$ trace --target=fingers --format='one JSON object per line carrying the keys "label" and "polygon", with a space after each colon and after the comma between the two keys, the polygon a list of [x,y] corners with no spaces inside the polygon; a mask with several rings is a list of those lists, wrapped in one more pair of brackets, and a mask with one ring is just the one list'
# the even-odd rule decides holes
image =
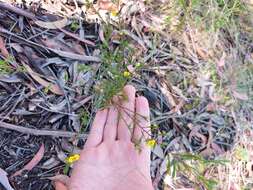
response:
{"label": "fingers", "polygon": [[106,141],[115,141],[117,136],[118,119],[119,117],[118,109],[114,106],[111,106],[109,110],[109,111],[106,124],[105,123],[104,134],[103,140]]}
{"label": "fingers", "polygon": [[130,85],[128,85],[124,87],[123,92],[124,96],[126,96],[126,100],[123,100],[121,103],[119,117],[119,122],[118,127],[117,138],[120,140],[131,140],[131,133],[130,128],[133,127],[133,123],[135,110],[135,95],[136,91],[134,87]]}
{"label": "fingers", "polygon": [[93,122],[93,124],[89,135],[87,141],[85,145],[85,147],[95,147],[99,145],[102,141],[103,139],[104,127],[107,119],[108,109],[106,109],[98,111]]}
{"label": "fingers", "polygon": [[136,114],[135,125],[133,135],[133,141],[145,140],[149,139],[151,134],[149,126],[150,126],[150,113],[149,104],[146,98],[144,97],[139,97],[137,98],[136,99]]}

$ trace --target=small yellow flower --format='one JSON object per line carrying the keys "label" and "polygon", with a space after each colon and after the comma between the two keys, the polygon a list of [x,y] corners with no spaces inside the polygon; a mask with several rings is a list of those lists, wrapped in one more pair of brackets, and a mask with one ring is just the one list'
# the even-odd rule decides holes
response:
{"label": "small yellow flower", "polygon": [[80,159],[80,155],[78,154],[72,154],[74,155],[69,155],[71,156],[67,157],[65,161],[69,164],[73,164],[75,162]]}
{"label": "small yellow flower", "polygon": [[116,17],[118,15],[118,11],[116,10],[112,10],[111,12],[111,16]]}
{"label": "small yellow flower", "polygon": [[129,78],[131,74],[130,72],[126,71],[124,71],[123,76],[127,78]]}
{"label": "small yellow flower", "polygon": [[156,144],[156,140],[154,139],[150,139],[146,141],[146,145],[151,148],[155,148],[154,147]]}

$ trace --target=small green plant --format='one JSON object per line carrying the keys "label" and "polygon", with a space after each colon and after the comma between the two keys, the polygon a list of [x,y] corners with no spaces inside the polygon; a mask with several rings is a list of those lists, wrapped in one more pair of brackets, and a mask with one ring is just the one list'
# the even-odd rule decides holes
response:
{"label": "small green plant", "polygon": [[12,72],[13,70],[11,66],[9,65],[7,60],[0,60],[0,74],[8,74]]}
{"label": "small green plant", "polygon": [[176,154],[172,153],[174,154],[169,154],[169,161],[167,166],[168,170],[167,169],[168,174],[172,176],[172,177],[176,177],[178,173],[182,173],[180,174],[184,175],[195,184],[195,188],[199,190],[202,185],[205,189],[210,190],[214,190],[218,183],[213,179],[212,179],[205,177],[205,171],[212,166],[220,164],[224,164],[228,162],[227,160],[208,160],[199,155],[188,153],[180,153]]}
{"label": "small green plant", "polygon": [[86,72],[92,70],[92,67],[84,64],[79,64],[78,67],[78,72]]}
{"label": "small green plant", "polygon": [[72,31],[76,31],[79,27],[79,23],[77,21],[73,21],[70,26],[70,28]]}
{"label": "small green plant", "polygon": [[243,66],[235,72],[235,78],[237,78],[236,90],[241,93],[244,93],[248,95],[249,96],[249,100],[253,101],[253,68],[252,64],[246,64]]}
{"label": "small green plant", "polygon": [[81,109],[80,113],[79,114],[80,119],[81,123],[81,131],[80,131],[81,133],[86,131],[87,128],[89,123],[90,116],[88,112],[84,109]]}
{"label": "small green plant", "polygon": [[104,107],[110,104],[111,99],[112,100],[113,96],[119,94],[130,78],[131,80],[131,74],[126,67],[132,63],[131,56],[133,52],[123,34],[119,34],[121,39],[119,44],[113,44],[110,39],[113,32],[112,26],[107,26],[105,32],[105,40],[101,47],[101,52],[102,64],[100,67],[100,72],[98,75],[98,84],[96,87],[96,94],[98,94],[97,103],[98,107]]}

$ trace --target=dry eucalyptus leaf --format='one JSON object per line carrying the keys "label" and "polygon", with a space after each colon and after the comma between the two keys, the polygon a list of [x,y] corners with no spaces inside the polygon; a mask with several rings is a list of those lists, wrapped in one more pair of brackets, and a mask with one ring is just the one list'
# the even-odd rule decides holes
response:
{"label": "dry eucalyptus leaf", "polygon": [[3,56],[7,58],[8,56],[9,58],[9,54],[6,48],[4,41],[2,37],[0,37],[0,52]]}
{"label": "dry eucalyptus leaf", "polygon": [[66,175],[57,175],[55,176],[47,178],[53,181],[59,181],[63,183],[65,185],[67,185],[69,181],[70,178]]}
{"label": "dry eucalyptus leaf", "polygon": [[163,159],[164,158],[164,154],[162,148],[158,145],[156,145],[154,149],[152,151],[157,157],[158,155],[158,157]]}
{"label": "dry eucalyptus leaf", "polygon": [[28,65],[24,64],[24,66],[28,72],[32,77],[35,80],[43,86],[47,88],[49,88],[50,91],[58,95],[64,95],[63,91],[60,89],[58,85],[50,83],[51,82],[48,82],[40,77],[39,74],[35,73]]}
{"label": "dry eucalyptus leaf", "polygon": [[0,185],[1,183],[3,187],[7,190],[14,190],[11,186],[8,179],[7,174],[4,170],[0,168]]}
{"label": "dry eucalyptus leaf", "polygon": [[63,28],[68,25],[68,19],[66,18],[62,18],[64,19],[52,22],[48,22],[40,21],[39,20],[35,21],[35,25],[36,24],[41,27],[43,28],[50,29],[54,29]]}
{"label": "dry eucalyptus leaf", "polygon": [[21,175],[23,171],[27,170],[29,171],[31,170],[40,162],[44,155],[45,149],[45,147],[43,143],[38,151],[29,163],[25,165],[22,169],[15,172],[12,176],[12,177],[15,176]]}

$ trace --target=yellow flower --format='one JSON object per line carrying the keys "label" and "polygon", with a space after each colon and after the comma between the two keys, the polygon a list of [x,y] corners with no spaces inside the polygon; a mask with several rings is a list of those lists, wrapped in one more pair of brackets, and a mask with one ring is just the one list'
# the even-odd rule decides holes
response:
{"label": "yellow flower", "polygon": [[74,155],[69,155],[71,156],[67,157],[65,161],[69,164],[73,164],[75,162],[80,159],[80,155],[78,154],[72,154]]}
{"label": "yellow flower", "polygon": [[116,17],[118,15],[118,11],[116,10],[112,10],[111,12],[111,16]]}
{"label": "yellow flower", "polygon": [[154,147],[156,144],[156,140],[154,139],[150,139],[146,141],[146,145],[151,148],[155,148]]}
{"label": "yellow flower", "polygon": [[124,71],[123,76],[127,78],[130,77],[131,73],[127,71]]}

